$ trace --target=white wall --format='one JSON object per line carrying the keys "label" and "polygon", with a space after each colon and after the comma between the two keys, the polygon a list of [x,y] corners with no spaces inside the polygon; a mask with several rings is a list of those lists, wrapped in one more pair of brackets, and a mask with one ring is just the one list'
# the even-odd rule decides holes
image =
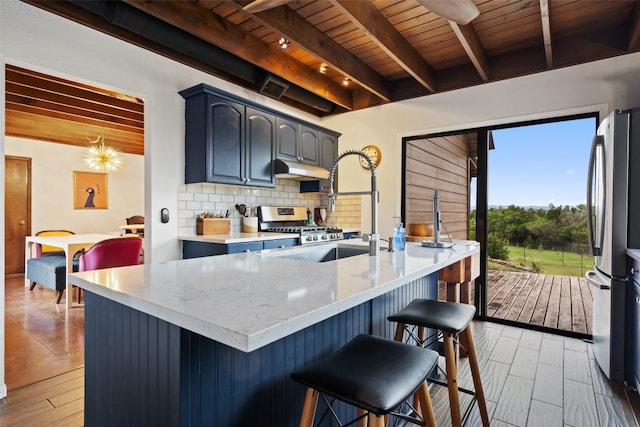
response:
{"label": "white wall", "polygon": [[11,155],[31,158],[32,178],[32,232],[45,229],[67,229],[79,233],[117,233],[122,231],[117,227],[126,223],[125,218],[144,212],[144,157],[139,155],[122,154],[123,163],[120,169],[109,174],[107,180],[108,209],[73,209],[73,193],[74,171],[89,171],[85,165],[83,160],[86,149],[78,147],[19,138],[5,137],[5,155]]}
{"label": "white wall", "polygon": [[[153,262],[180,258],[180,246],[177,239],[177,192],[183,182],[184,154],[184,102],[176,92],[203,82],[297,117],[341,132],[340,151],[375,143],[383,149],[382,163],[378,169],[381,204],[380,215],[381,231],[392,230],[394,215],[399,215],[401,150],[400,143],[402,136],[468,128],[483,125],[554,116],[574,112],[599,111],[604,115],[611,106],[629,106],[640,103],[638,86],[629,84],[639,75],[640,53],[599,62],[426,97],[332,117],[321,121],[267,98],[79,25],[15,0],[1,0],[0,5],[0,76],[4,82],[4,62],[119,91],[142,98],[145,104],[145,217],[150,230],[146,235],[146,254]],[[339,167],[340,190],[356,190],[369,188],[369,176],[357,164],[354,156],[345,159]],[[172,215],[170,223],[160,224],[159,214],[161,207],[168,207]],[[4,383],[4,340],[0,339],[0,384]],[[363,200],[363,230],[368,229],[367,201]],[[3,290],[0,290],[0,327],[4,316]],[[0,89],[0,102],[4,103],[4,83]],[[4,125],[4,110],[0,116],[0,131]],[[0,140],[0,149],[4,150],[4,141]]]}

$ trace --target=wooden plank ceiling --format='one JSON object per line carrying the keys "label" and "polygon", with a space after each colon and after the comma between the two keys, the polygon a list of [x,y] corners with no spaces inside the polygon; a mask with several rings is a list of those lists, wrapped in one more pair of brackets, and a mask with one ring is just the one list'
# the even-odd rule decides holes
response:
{"label": "wooden plank ceiling", "polygon": [[[284,103],[319,116],[338,114],[411,98],[635,52],[640,49],[640,2],[626,0],[471,0],[481,13],[465,26],[435,15],[418,0],[293,0],[261,12],[249,13],[242,9],[249,1],[200,0],[196,1],[143,0],[99,1],[65,0],[22,0],[31,4],[258,92],[268,78],[280,81],[283,92],[269,94]],[[291,43],[287,49],[281,49],[278,42],[283,37]]]}
{"label": "wooden plank ceiling", "polygon": [[126,153],[143,155],[144,151],[143,103],[140,99],[13,66],[7,64],[5,85],[6,91],[5,134],[9,136],[86,147],[100,137],[104,139],[105,144]]}

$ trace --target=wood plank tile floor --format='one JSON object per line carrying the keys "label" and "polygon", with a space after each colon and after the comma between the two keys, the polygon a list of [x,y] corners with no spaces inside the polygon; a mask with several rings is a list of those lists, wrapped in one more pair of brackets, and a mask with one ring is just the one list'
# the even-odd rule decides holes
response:
{"label": "wood plank tile floor", "polygon": [[[639,427],[637,420],[640,405],[637,393],[627,391],[622,384],[608,382],[595,363],[590,344],[578,339],[487,322],[476,321],[472,325],[492,427],[514,426],[573,427],[606,426]],[[5,278],[6,306],[6,379],[9,390],[8,396],[0,402],[0,426],[81,426],[83,422],[84,385],[83,352],[84,333],[83,329],[84,311],[76,308],[67,315],[63,306],[55,307],[55,292],[37,287],[31,292],[24,288],[23,278]],[[431,392],[439,426],[450,426],[447,388],[434,385]],[[461,358],[459,372],[459,382],[462,387],[473,388],[467,359]],[[466,426],[481,426],[478,410],[474,407]],[[470,398],[461,394],[463,405],[468,404]]]}
{"label": "wood plank tile floor", "polygon": [[[474,339],[478,356],[491,424],[495,427],[513,426],[530,427],[568,427],[638,427],[637,392],[626,389],[622,383],[610,382],[601,372],[594,359],[590,344],[582,340],[488,322],[475,321],[473,325]],[[433,385],[431,391],[439,427],[450,425],[447,388]],[[459,385],[472,390],[473,385],[467,359],[462,357],[459,364]],[[466,426],[482,426],[479,413],[475,405]],[[467,395],[461,394],[462,399],[467,407],[470,399]]]}

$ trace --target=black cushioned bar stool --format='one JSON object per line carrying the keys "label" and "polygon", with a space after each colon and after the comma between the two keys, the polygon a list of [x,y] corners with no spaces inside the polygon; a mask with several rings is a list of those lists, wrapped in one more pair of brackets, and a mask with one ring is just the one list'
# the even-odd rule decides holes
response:
{"label": "black cushioned bar stool", "polygon": [[[474,306],[466,304],[425,299],[416,299],[399,312],[388,317],[389,320],[398,323],[395,336],[395,340],[400,342],[404,341],[404,332],[408,331],[408,341],[413,341],[419,346],[423,347],[428,344],[425,334],[425,328],[437,329],[442,332],[446,367],[447,383],[440,383],[447,386],[449,395],[452,426],[460,427],[469,414],[472,405],[470,405],[463,418],[460,411],[459,391],[471,394],[478,403],[483,426],[489,427],[489,420],[470,325],[476,310]],[[458,387],[457,378],[457,358],[454,344],[457,340],[468,354],[475,392]],[[417,326],[417,336],[415,330]]]}
{"label": "black cushioned bar stool", "polygon": [[[368,335],[359,335],[345,345],[326,357],[294,371],[291,375],[292,379],[306,386],[307,390],[300,420],[300,427],[313,427],[319,395],[321,394],[328,410],[340,425],[349,425],[355,422],[360,426],[366,425],[367,419],[371,427],[384,427],[389,415],[394,415],[419,425],[435,427],[435,420],[426,381],[426,377],[436,364],[438,356],[436,352],[381,338]],[[337,417],[331,406],[332,400],[328,398],[341,400],[357,408],[357,418],[343,424]],[[422,409],[422,417],[418,416],[408,403],[406,407],[402,404],[416,393]]]}

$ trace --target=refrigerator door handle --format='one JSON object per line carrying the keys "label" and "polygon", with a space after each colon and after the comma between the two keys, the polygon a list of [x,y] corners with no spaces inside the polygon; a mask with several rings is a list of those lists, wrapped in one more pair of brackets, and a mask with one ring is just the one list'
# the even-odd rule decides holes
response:
{"label": "refrigerator door handle", "polygon": [[610,290],[611,288],[610,284],[605,283],[599,280],[597,275],[595,271],[591,270],[589,270],[585,273],[585,277],[589,284],[597,288],[597,289],[606,290]]}
{"label": "refrigerator door handle", "polygon": [[[600,167],[603,169],[598,173],[605,174],[604,147],[604,137],[601,135],[596,135],[593,140],[589,160],[587,186],[587,220],[589,239],[591,246],[593,256],[602,256],[602,250],[601,245],[604,238],[604,218],[599,216],[597,219],[599,223],[597,228],[593,225],[594,207],[597,212],[598,208],[593,206],[593,196],[592,191],[594,183],[594,179],[598,179],[594,175],[597,158],[596,152],[598,147],[602,147],[602,158]],[[596,228],[601,232],[598,240],[595,239]],[[604,216],[604,210],[601,215]],[[603,187],[600,191],[604,191]]]}

